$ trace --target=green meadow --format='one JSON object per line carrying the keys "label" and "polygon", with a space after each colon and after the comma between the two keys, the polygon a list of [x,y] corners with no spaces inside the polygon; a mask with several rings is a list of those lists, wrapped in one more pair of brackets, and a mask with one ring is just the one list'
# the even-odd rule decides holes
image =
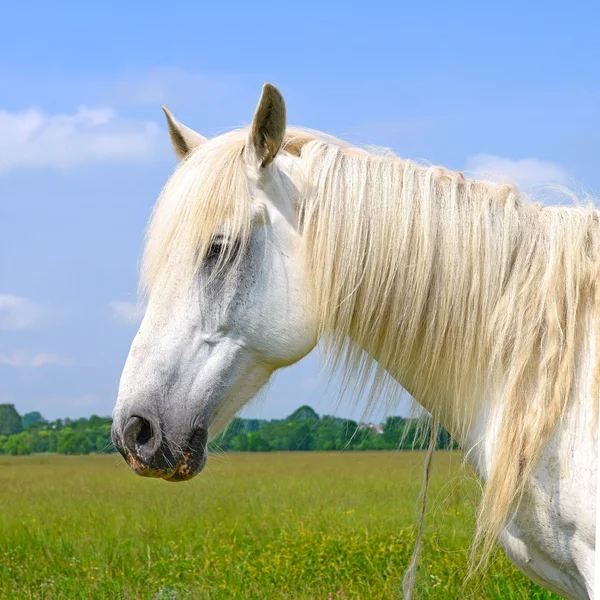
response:
{"label": "green meadow", "polygon": [[[116,455],[0,457],[0,598],[234,599],[318,599],[369,600],[399,598],[402,575],[409,561],[415,537],[416,509],[424,454],[419,452],[298,452],[211,455],[207,469],[191,482],[176,484],[134,476]],[[529,582],[499,550],[485,575],[462,587],[478,485],[469,472],[460,469],[460,453],[438,452],[435,456],[425,539],[419,575],[420,597],[425,599],[558,598]]]}

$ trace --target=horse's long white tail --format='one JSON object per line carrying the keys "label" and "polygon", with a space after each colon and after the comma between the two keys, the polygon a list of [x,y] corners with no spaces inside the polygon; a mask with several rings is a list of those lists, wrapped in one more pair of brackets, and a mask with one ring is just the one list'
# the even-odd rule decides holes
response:
{"label": "horse's long white tail", "polygon": [[424,518],[426,510],[428,485],[430,476],[433,453],[436,447],[438,428],[438,422],[434,418],[432,425],[430,442],[424,465],[421,495],[421,508],[418,523],[417,536],[410,563],[403,580],[403,590],[404,600],[412,600],[415,586],[424,529]]}

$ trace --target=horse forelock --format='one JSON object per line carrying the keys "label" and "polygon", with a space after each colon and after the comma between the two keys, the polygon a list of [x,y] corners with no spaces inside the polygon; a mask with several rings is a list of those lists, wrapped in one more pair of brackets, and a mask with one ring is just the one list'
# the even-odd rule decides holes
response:
{"label": "horse forelock", "polygon": [[[158,280],[162,280],[175,266],[185,282],[189,283],[198,270],[202,259],[216,233],[220,233],[243,244],[249,237],[251,218],[251,203],[248,168],[244,160],[244,153],[248,132],[247,128],[230,131],[199,146],[180,163],[164,187],[153,209],[146,235],[139,290],[146,295]],[[293,156],[299,157],[304,147],[317,139],[324,139],[342,146],[348,146],[343,142],[323,133],[304,129],[288,127],[282,151]]]}

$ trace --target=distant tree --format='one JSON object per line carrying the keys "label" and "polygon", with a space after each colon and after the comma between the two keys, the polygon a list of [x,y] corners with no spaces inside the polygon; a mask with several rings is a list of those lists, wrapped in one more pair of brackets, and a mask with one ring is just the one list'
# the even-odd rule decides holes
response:
{"label": "distant tree", "polygon": [[340,438],[340,434],[342,434],[341,427],[334,417],[324,416],[315,430],[314,435],[315,450],[332,450],[336,449],[336,441]]}
{"label": "distant tree", "polygon": [[234,437],[239,433],[246,430],[246,420],[238,417],[234,417],[226,429],[226,432]]}
{"label": "distant tree", "polygon": [[440,425],[438,432],[437,441],[437,449],[448,449],[456,447],[448,431]]}
{"label": "distant tree", "polygon": [[93,415],[87,420],[83,420],[86,421],[86,425],[94,429],[98,428],[105,424],[107,419],[99,416],[97,415]]}
{"label": "distant tree", "polygon": [[245,432],[245,420],[237,417],[235,417],[228,426],[210,445],[210,449],[216,451],[224,451],[232,449],[233,441],[240,432]]}
{"label": "distant tree", "polygon": [[309,420],[317,423],[320,419],[319,415],[311,407],[307,405],[303,405],[294,411],[291,415],[287,417],[286,421]]}
{"label": "distant tree", "polygon": [[257,419],[244,419],[244,430],[248,433],[253,433],[259,431],[264,424],[268,422],[263,420]]}
{"label": "distant tree", "polygon": [[374,440],[372,436],[368,435],[369,436],[364,436],[358,445],[359,450],[369,450],[373,449]]}
{"label": "distant tree", "polygon": [[314,449],[314,439],[313,435],[314,421],[310,418],[306,419],[300,420],[294,420],[288,424],[290,431],[292,442],[291,450],[306,451]]}
{"label": "distant tree", "polygon": [[234,451],[239,451],[244,452],[248,451],[249,444],[248,441],[248,435],[245,431],[241,431],[232,439],[230,449]]}
{"label": "distant tree", "polygon": [[11,435],[20,433],[23,429],[22,419],[13,404],[0,404],[0,435]]}
{"label": "distant tree", "polygon": [[85,434],[74,430],[69,427],[66,427],[60,432],[58,440],[57,449],[58,453],[70,455],[81,454],[89,454],[92,448],[92,444]]}
{"label": "distant tree", "polygon": [[377,450],[387,450],[396,449],[395,447],[391,447],[384,439],[383,435],[376,435],[373,439],[372,444],[372,448],[370,449]]}
{"label": "distant tree", "polygon": [[341,421],[338,436],[336,440],[335,447],[336,450],[351,449],[357,440],[358,428],[358,422],[351,420],[345,419]]}
{"label": "distant tree", "polygon": [[27,430],[29,437],[30,445],[32,453],[56,452],[57,448],[57,433],[52,430],[39,429],[34,425]]}
{"label": "distant tree", "polygon": [[396,449],[400,448],[400,443],[407,421],[406,419],[399,417],[388,417],[383,426],[383,438],[390,449]]}
{"label": "distant tree", "polygon": [[111,428],[110,423],[101,425],[90,432],[90,439],[93,439],[93,450],[100,453],[104,453],[115,452],[116,450],[112,442],[111,433]]}
{"label": "distant tree", "polygon": [[22,421],[23,429],[28,429],[31,425],[38,424],[42,424],[46,422],[39,411],[35,411],[33,412],[27,413],[22,417]]}
{"label": "distant tree", "polygon": [[29,438],[26,432],[22,432],[20,433],[9,436],[5,445],[5,450],[6,454],[15,455],[26,455],[31,454],[32,451]]}
{"label": "distant tree", "polygon": [[247,434],[248,442],[248,451],[255,452],[265,452],[271,450],[271,446],[266,440],[261,437],[260,433],[255,432]]}

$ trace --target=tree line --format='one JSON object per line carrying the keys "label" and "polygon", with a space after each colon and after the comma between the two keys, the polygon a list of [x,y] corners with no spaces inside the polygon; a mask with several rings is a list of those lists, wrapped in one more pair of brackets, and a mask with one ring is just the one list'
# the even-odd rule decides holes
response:
{"label": "tree line", "polygon": [[108,417],[93,416],[88,419],[84,418],[74,420],[68,419],[59,419],[52,421],[48,421],[38,412],[32,412],[20,416],[13,404],[0,404],[0,454],[21,455],[36,453],[56,453],[70,455],[109,452],[116,451],[112,443],[110,435],[112,420]]}
{"label": "tree line", "polygon": [[[388,417],[381,427],[326,415],[321,417],[310,406],[302,406],[285,419],[269,420],[235,418],[227,429],[211,443],[211,450],[239,452],[365,450],[407,450],[428,446],[431,434],[429,423],[401,417]],[[21,416],[12,404],[0,404],[0,454],[21,455],[36,453],[82,454],[115,452],[110,435],[112,421],[110,417],[93,416],[87,419],[60,419],[48,421],[38,412],[31,412]],[[447,431],[440,427],[437,436],[437,449],[447,449],[456,446]]]}

